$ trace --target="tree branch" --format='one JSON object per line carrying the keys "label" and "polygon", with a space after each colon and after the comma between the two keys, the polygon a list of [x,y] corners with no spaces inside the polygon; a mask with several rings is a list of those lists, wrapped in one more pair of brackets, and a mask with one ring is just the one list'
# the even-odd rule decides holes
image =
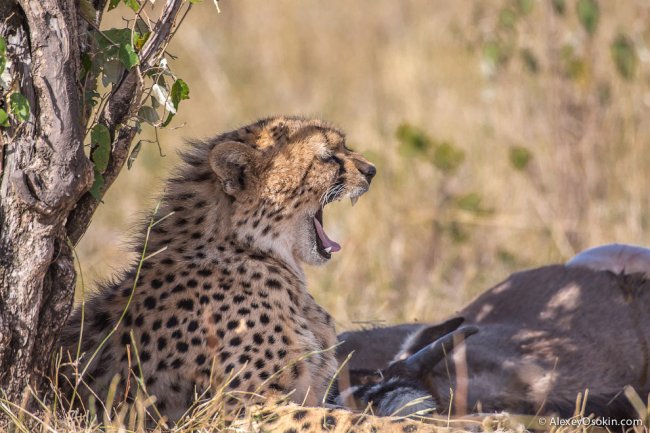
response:
{"label": "tree branch", "polygon": [[[142,87],[142,77],[144,73],[158,63],[173,34],[176,20],[184,0],[167,0],[160,19],[139,54],[139,65],[126,73],[115,87],[98,122],[107,126],[113,138],[111,154],[107,170],[103,173],[104,179],[104,184],[100,192],[102,197],[113,183],[122,169],[128,157],[132,141],[137,131],[137,127],[127,125],[127,121],[136,114],[141,105]],[[90,193],[86,193],[80,200],[68,219],[66,230],[69,238],[75,246],[84,234],[99,203]]]}

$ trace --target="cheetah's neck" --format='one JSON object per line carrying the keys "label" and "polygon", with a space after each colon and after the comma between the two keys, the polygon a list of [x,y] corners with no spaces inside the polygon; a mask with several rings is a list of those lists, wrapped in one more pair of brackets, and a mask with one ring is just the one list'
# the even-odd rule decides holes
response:
{"label": "cheetah's neck", "polygon": [[161,199],[159,208],[154,218],[154,225],[151,230],[147,242],[147,255],[158,252],[155,257],[156,261],[163,265],[181,262],[208,265],[218,263],[220,256],[229,251],[245,251],[251,254],[263,254],[271,257],[291,271],[298,280],[305,284],[305,274],[299,262],[294,256],[289,245],[254,245],[244,237],[238,236],[237,229],[231,218],[233,212],[231,199],[223,191],[207,163],[202,166],[190,168],[186,167],[179,174],[168,181],[167,188]]}

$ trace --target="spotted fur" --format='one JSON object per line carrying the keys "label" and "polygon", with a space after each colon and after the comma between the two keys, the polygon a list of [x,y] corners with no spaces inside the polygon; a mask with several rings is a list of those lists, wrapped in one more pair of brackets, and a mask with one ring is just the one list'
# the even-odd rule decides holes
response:
{"label": "spotted fur", "polygon": [[[257,403],[256,394],[267,398],[289,394],[291,402],[319,406],[338,365],[332,349],[337,340],[331,316],[308,294],[301,263],[322,264],[330,258],[317,245],[313,219],[321,207],[335,199],[354,198],[366,192],[375,173],[374,165],[346,147],[343,133],[318,120],[289,117],[269,118],[203,142],[195,142],[183,155],[183,164],[168,182],[148,238],[141,237],[135,245],[147,244],[147,253],[159,252],[144,262],[138,276],[137,264],[109,284],[104,285],[86,304],[78,372],[85,372],[78,393],[85,404],[92,393],[103,400],[113,377],[121,377],[117,398],[133,398],[136,377],[142,377],[148,394],[156,396],[158,411],[173,421],[180,418],[197,396],[225,386],[230,396],[226,405],[233,406],[242,400],[249,404]],[[73,313],[60,339],[65,359],[74,359],[80,335],[82,313],[80,309]],[[350,412],[313,407],[304,417],[320,417],[327,427],[353,426]],[[279,431],[305,431],[305,423],[295,414],[277,419]],[[74,384],[78,377],[69,365],[61,370],[60,384]],[[389,418],[368,423],[376,430],[380,425],[397,422]],[[92,356],[103,339],[108,341]]]}

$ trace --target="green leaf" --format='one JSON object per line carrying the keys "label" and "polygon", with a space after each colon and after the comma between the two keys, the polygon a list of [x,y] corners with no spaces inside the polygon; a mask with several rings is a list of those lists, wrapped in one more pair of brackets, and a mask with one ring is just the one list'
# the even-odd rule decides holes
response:
{"label": "green leaf", "polygon": [[131,39],[132,31],[127,28],[112,28],[99,32],[95,32],[95,39],[100,50],[106,50],[113,49],[115,54],[117,53],[117,49],[120,45],[129,44],[131,43]]}
{"label": "green leaf", "polygon": [[123,74],[125,69],[121,61],[117,60],[111,60],[103,64],[102,71],[102,84],[106,87],[110,84],[114,85],[118,83]]}
{"label": "green leaf", "polygon": [[127,169],[130,170],[141,149],[142,145],[142,140],[139,140],[134,147],[131,152],[128,158],[127,163]]}
{"label": "green leaf", "polygon": [[0,37],[0,73],[1,75],[4,71],[6,66],[6,41],[1,35]]}
{"label": "green leaf", "polygon": [[178,104],[179,106],[180,101],[184,100],[189,99],[189,88],[187,84],[181,79],[177,79],[172,85],[171,94],[171,100],[173,105],[175,109],[178,109]]}
{"label": "green leaf", "polygon": [[15,92],[10,95],[10,110],[12,114],[22,121],[26,121],[29,120],[30,112],[30,108],[28,100],[20,93]]}
{"label": "green leaf", "polygon": [[435,148],[432,161],[435,167],[444,172],[453,172],[463,163],[465,156],[464,152],[460,149],[458,149],[451,144],[446,142],[441,143]]}
{"label": "green leaf", "polygon": [[579,20],[587,32],[592,36],[595,32],[598,24],[599,18],[599,8],[597,0],[578,0],[576,7]]}
{"label": "green leaf", "polygon": [[95,166],[94,170],[94,180],[93,184],[90,189],[89,192],[97,201],[101,201],[101,190],[103,187],[105,182],[102,173],[98,171]]}
{"label": "green leaf", "polygon": [[91,129],[91,158],[94,164],[96,170],[100,173],[104,173],[108,165],[109,159],[110,158],[111,144],[110,132],[106,126],[98,123]]}
{"label": "green leaf", "polygon": [[6,127],[10,126],[9,122],[9,118],[8,113],[4,110],[0,108],[0,126],[5,127]]}
{"label": "green leaf", "polygon": [[128,44],[124,44],[120,45],[118,53],[119,58],[122,63],[127,70],[131,69],[131,68],[139,63],[139,58],[133,47],[130,42]]}
{"label": "green leaf", "polygon": [[509,154],[509,158],[512,166],[517,170],[521,171],[525,170],[533,156],[531,152],[527,148],[519,146],[514,146],[510,148]]}
{"label": "green leaf", "polygon": [[124,4],[125,4],[135,12],[138,12],[140,8],[140,4],[136,1],[138,0],[124,0]]}
{"label": "green leaf", "polygon": [[400,143],[400,150],[404,151],[407,155],[416,156],[424,154],[431,148],[431,140],[424,132],[413,126],[407,123],[401,123],[396,130],[396,137]]}
{"label": "green leaf", "polygon": [[121,0],[110,0],[108,6],[108,11],[112,10],[112,9],[116,8],[120,1]]}
{"label": "green leaf", "polygon": [[138,34],[138,36],[135,40],[134,47],[136,51],[140,51],[146,42],[149,38],[151,34],[152,33],[147,31],[141,34]]}
{"label": "green leaf", "polygon": [[636,50],[633,42],[626,34],[619,33],[611,45],[611,54],[619,74],[626,80],[630,80],[634,77],[637,67],[638,60]]}
{"label": "green leaf", "polygon": [[152,95],[160,105],[164,104],[166,109],[169,113],[167,117],[161,126],[164,127],[170,123],[176,113],[179,104],[181,100],[189,99],[189,86],[181,79],[177,79],[172,86],[171,92],[167,96],[166,89],[161,85],[155,83],[152,87]]}
{"label": "green leaf", "polygon": [[100,50],[98,54],[100,63],[106,63],[118,58],[126,68],[129,69],[138,64],[139,60],[132,43],[132,37],[136,42],[141,35],[137,32],[133,32],[127,28],[121,29],[113,28],[99,32],[95,32],[94,36]]}
{"label": "green leaf", "polygon": [[138,112],[138,117],[139,117],[148,123],[153,125],[153,124],[157,123],[160,119],[157,112],[153,107],[149,106],[142,106]]}
{"label": "green leaf", "polygon": [[201,2],[203,0],[189,0],[189,3],[192,4],[197,4]]}

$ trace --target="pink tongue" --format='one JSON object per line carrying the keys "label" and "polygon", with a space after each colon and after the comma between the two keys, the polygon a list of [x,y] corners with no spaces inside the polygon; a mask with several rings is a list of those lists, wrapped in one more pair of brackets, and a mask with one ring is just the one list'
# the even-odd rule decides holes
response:
{"label": "pink tongue", "polygon": [[314,218],[314,222],[316,229],[318,235],[324,248],[331,247],[331,252],[337,252],[341,250],[341,246],[337,243],[329,238],[325,232],[321,224],[318,219]]}

